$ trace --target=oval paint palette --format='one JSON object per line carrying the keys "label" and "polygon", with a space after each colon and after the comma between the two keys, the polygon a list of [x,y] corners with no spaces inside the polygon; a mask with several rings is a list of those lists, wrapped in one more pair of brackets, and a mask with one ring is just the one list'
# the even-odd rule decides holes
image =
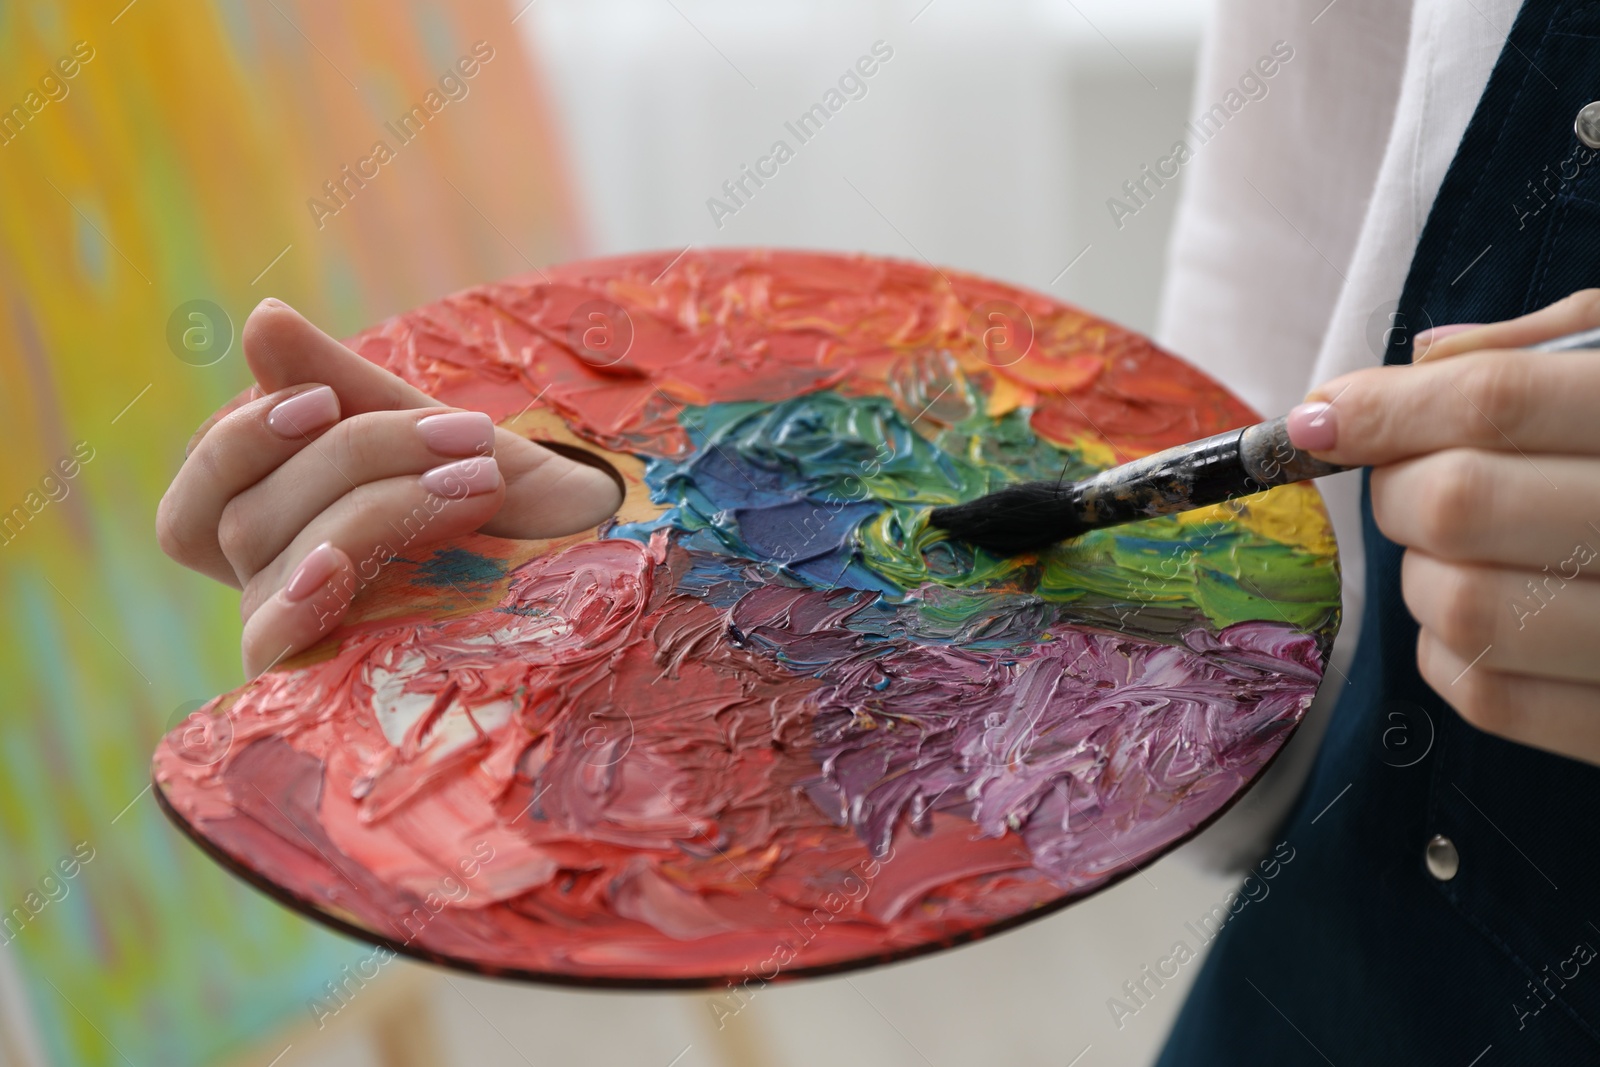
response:
{"label": "oval paint palette", "polygon": [[538,543],[476,537],[423,550],[399,539],[344,626],[316,649],[209,703],[161,742],[152,769],[163,808],[211,856],[283,902],[340,930],[421,958],[482,973],[546,981],[638,987],[777,980],[907,958],[1013,926],[1113,883],[1195,833],[1248,788],[1293,732],[1316,691],[1339,620],[1335,542],[1316,490],[1298,484],[1219,508],[1099,532],[1036,555],[998,559],[927,527],[927,512],[1021,480],[1068,477],[1256,420],[1217,383],[1134,334],[1040,295],[960,274],[876,258],[761,251],[702,251],[580,263],[451,296],[354,337],[350,346],[448,404],[485,410],[509,428],[610,465],[626,486],[622,511],[600,530]]}

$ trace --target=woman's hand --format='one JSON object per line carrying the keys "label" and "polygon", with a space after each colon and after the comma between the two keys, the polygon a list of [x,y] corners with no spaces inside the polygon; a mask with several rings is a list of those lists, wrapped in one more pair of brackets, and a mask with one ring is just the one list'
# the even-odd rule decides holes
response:
{"label": "woman's hand", "polygon": [[392,555],[475,531],[516,539],[557,536],[594,526],[616,510],[621,494],[609,476],[494,426],[486,414],[448,409],[402,380],[348,350],[280,301],[266,300],[254,310],[242,329],[242,351],[258,383],[208,419],[190,441],[187,458],[157,509],[157,536],[164,551],[177,562],[242,590],[243,663],[248,678],[314,643],[336,626],[365,580]]}
{"label": "woman's hand", "polygon": [[1435,330],[1417,337],[1418,365],[1359,371],[1322,385],[1289,418],[1293,444],[1341,465],[1372,465],[1371,498],[1376,523],[1388,538],[1407,547],[1401,572],[1404,601],[1421,626],[1417,652],[1421,676],[1466,719],[1484,731],[1600,765],[1600,351],[1533,353],[1521,347],[1600,325],[1600,290],[1586,290],[1524,318],[1490,325]]}

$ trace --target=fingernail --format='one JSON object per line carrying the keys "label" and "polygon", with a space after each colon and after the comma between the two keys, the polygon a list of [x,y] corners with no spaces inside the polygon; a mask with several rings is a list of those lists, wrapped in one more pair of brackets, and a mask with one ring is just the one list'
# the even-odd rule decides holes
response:
{"label": "fingernail", "polygon": [[302,601],[324,585],[333,576],[339,565],[336,551],[330,543],[324,542],[316,547],[303,559],[286,584],[283,591],[284,599],[291,603]]}
{"label": "fingernail", "polygon": [[1437,326],[1418,332],[1413,339],[1413,349],[1424,349],[1433,343],[1455,334],[1478,328],[1482,324],[1474,323],[1461,323]]}
{"label": "fingernail", "polygon": [[258,308],[269,308],[273,309],[280,308],[287,308],[290,306],[275,297],[266,297],[258,304]]}
{"label": "fingernail", "polygon": [[421,475],[420,481],[424,489],[436,495],[454,499],[490,492],[499,487],[501,480],[497,464],[492,458],[483,457],[463,460],[433,468]]}
{"label": "fingernail", "polygon": [[1294,447],[1313,452],[1330,450],[1335,447],[1337,440],[1337,419],[1331,403],[1314,402],[1300,405],[1292,409],[1287,416],[1287,428],[1290,441]]}
{"label": "fingernail", "polygon": [[338,400],[333,390],[326,386],[319,386],[285,399],[272,408],[267,417],[267,426],[277,435],[286,439],[297,439],[338,422],[340,412]]}
{"label": "fingernail", "polygon": [[434,453],[445,456],[492,455],[495,425],[486,413],[462,411],[429,416],[418,421],[417,427],[427,447]]}

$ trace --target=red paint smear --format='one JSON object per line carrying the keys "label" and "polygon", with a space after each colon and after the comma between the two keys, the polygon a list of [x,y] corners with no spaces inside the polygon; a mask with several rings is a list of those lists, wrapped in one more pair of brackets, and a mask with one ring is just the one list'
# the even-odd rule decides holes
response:
{"label": "red paint smear", "polygon": [[[949,351],[966,373],[997,375],[1038,394],[1033,428],[1055,442],[1100,436],[1127,456],[1143,454],[1254,421],[1254,413],[1205,375],[1129,331],[1037,294],[969,275],[877,258],[794,252],[728,250],[635,256],[566,265],[447,297],[437,304],[398,316],[350,340],[353,348],[446,402],[483,409],[498,419],[517,413],[535,396],[567,417],[575,429],[605,447],[654,455],[679,455],[686,444],[677,420],[681,406],[733,401],[772,401],[837,384],[854,393],[882,393],[895,359]],[[620,363],[602,370],[587,363],[573,342],[587,323],[580,310],[603,302],[625,311],[634,342]],[[981,326],[971,323],[972,310],[996,301],[1017,309],[1034,339],[1023,358],[995,358],[983,348]]]}

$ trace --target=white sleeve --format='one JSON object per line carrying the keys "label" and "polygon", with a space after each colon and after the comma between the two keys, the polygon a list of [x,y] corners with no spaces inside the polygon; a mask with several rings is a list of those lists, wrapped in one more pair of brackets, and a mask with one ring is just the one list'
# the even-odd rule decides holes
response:
{"label": "white sleeve", "polygon": [[[1399,93],[1411,4],[1406,0],[1223,0],[1203,42],[1191,122],[1192,159],[1185,165],[1181,203],[1171,244],[1157,340],[1216,376],[1265,415],[1281,414],[1304,396],[1333,309],[1345,280],[1379,168]],[[1238,90],[1241,79],[1277,44],[1292,55],[1265,84],[1266,95],[1253,101]],[[1197,141],[1219,124],[1212,107],[1226,108],[1230,91],[1248,102],[1202,144]]]}

